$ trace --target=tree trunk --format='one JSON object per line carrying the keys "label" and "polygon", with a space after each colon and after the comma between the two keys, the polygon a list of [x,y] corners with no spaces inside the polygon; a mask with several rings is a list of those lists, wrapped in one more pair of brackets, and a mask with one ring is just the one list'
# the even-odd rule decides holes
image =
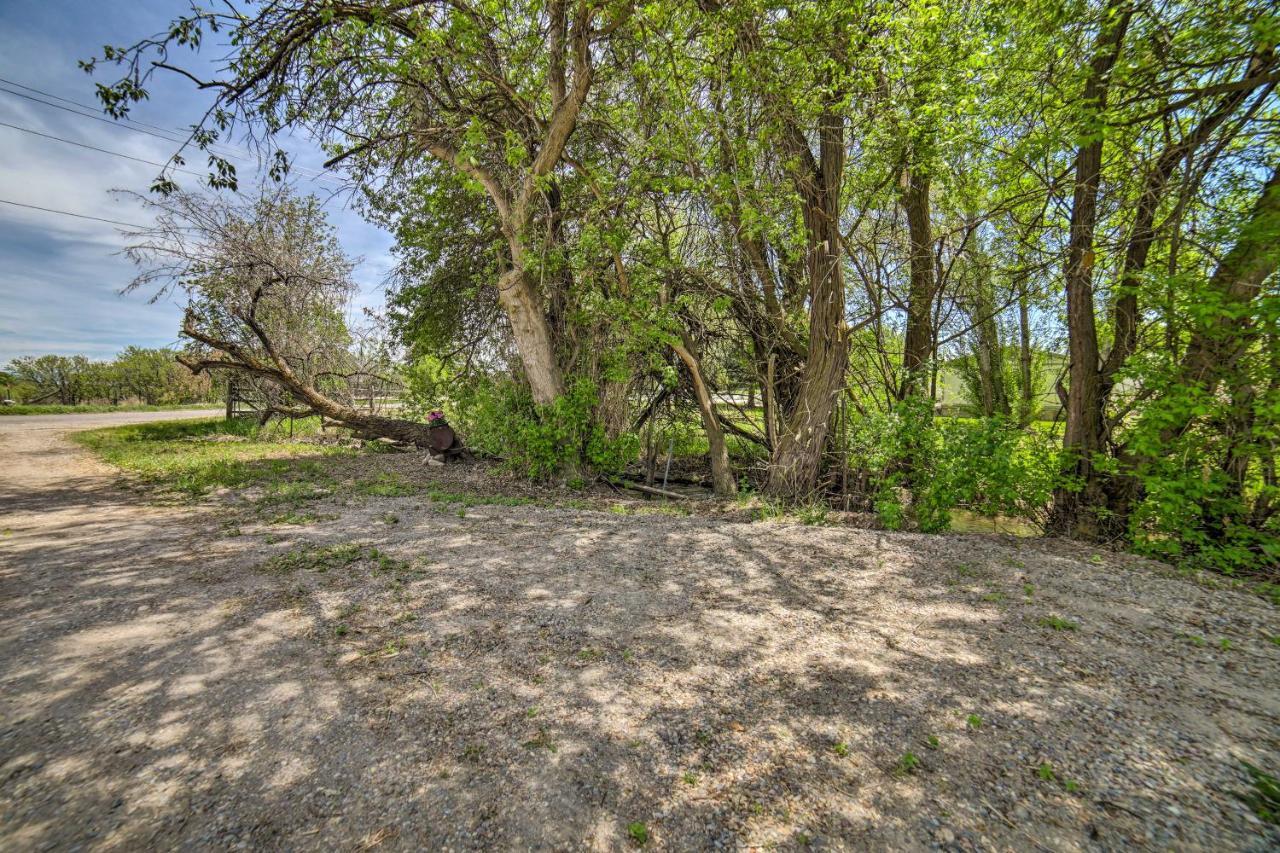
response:
{"label": "tree trunk", "polygon": [[[262,344],[266,354],[264,359],[237,343],[218,339],[196,328],[189,308],[183,324],[183,334],[224,354],[227,358],[193,360],[181,354],[176,356],[177,361],[196,374],[208,369],[226,369],[263,377],[278,385],[312,413],[337,421],[364,435],[388,438],[426,448],[430,446],[430,431],[427,425],[416,422],[367,414],[333,400],[297,375],[276,349],[270,338],[255,318],[252,310],[242,319]],[[228,417],[232,413],[232,384],[228,385]]]}
{"label": "tree trunk", "polygon": [[776,356],[772,353],[768,356],[763,389],[762,412],[765,425],[766,439],[770,448],[776,448],[778,441],[776,383]]}
{"label": "tree trunk", "polygon": [[503,274],[498,283],[500,301],[510,320],[514,337],[535,403],[546,406],[564,394],[563,379],[556,358],[550,329],[535,289],[522,268],[517,267]]}
{"label": "tree trunk", "polygon": [[819,123],[819,158],[815,164],[803,136],[790,140],[797,154],[808,154],[809,168],[792,176],[803,204],[803,215],[808,242],[807,253],[810,303],[808,348],[797,394],[790,407],[782,431],[773,447],[766,492],[772,496],[794,501],[809,497],[815,491],[836,397],[840,393],[849,356],[849,333],[845,317],[845,288],[841,260],[840,199],[845,153],[843,120],[835,111],[824,111]]}
{"label": "tree trunk", "polygon": [[844,284],[840,261],[839,238],[834,217],[815,231],[823,238],[814,242],[812,265],[813,293],[810,314],[810,342],[797,399],[776,442],[771,460],[767,492],[773,496],[796,500],[810,496],[815,489],[835,399],[840,392],[848,359],[849,336],[844,317]]}
{"label": "tree trunk", "polygon": [[1221,303],[1217,314],[1212,321],[1198,327],[1193,333],[1183,360],[1183,382],[1213,393],[1220,381],[1235,367],[1250,337],[1242,311],[1261,291],[1262,283],[1280,267],[1280,248],[1275,237],[1280,231],[1280,167],[1276,167],[1265,185],[1237,242],[1222,260],[1210,281],[1210,286]]}
{"label": "tree trunk", "polygon": [[[1207,397],[1215,397],[1225,385],[1230,404],[1219,432],[1228,441],[1221,467],[1228,477],[1229,491],[1218,499],[1202,502],[1201,522],[1212,538],[1226,535],[1231,520],[1223,514],[1245,512],[1243,497],[1251,463],[1260,459],[1264,477],[1274,478],[1274,454],[1258,446],[1254,420],[1256,391],[1239,363],[1260,333],[1249,314],[1250,303],[1261,293],[1263,283],[1280,268],[1280,243],[1275,238],[1280,232],[1280,166],[1271,173],[1234,245],[1222,259],[1208,283],[1216,313],[1193,328],[1187,350],[1183,356],[1177,384],[1184,389],[1195,389]],[[1185,405],[1178,420],[1164,425],[1160,432],[1160,446],[1175,440],[1194,425],[1197,417]],[[1238,523],[1251,523],[1259,527],[1270,511],[1265,499],[1254,506],[1251,520],[1235,519]]]}
{"label": "tree trunk", "polygon": [[[1114,343],[1101,369],[1104,395],[1110,392],[1116,374],[1137,348],[1139,313],[1138,288],[1157,234],[1156,215],[1168,184],[1178,164],[1189,161],[1195,153],[1248,99],[1256,88],[1269,84],[1268,71],[1274,66],[1275,52],[1274,46],[1266,46],[1253,55],[1239,86],[1222,97],[1208,114],[1179,140],[1165,148],[1146,173],[1138,200],[1115,295],[1113,314]],[[1260,98],[1250,110],[1257,110],[1263,102]],[[1199,167],[1208,170],[1210,164],[1206,163]],[[1210,152],[1210,162],[1218,155]]]}
{"label": "tree trunk", "polygon": [[684,364],[689,373],[697,401],[700,415],[709,446],[708,452],[714,493],[721,496],[731,496],[738,492],[729,458],[724,433],[717,418],[713,400],[695,348],[692,341],[686,333],[682,332],[680,342],[672,342],[673,349]]}
{"label": "tree trunk", "polygon": [[834,334],[831,341],[811,353],[796,410],[779,437],[770,462],[769,480],[766,488],[767,494],[791,500],[801,500],[811,496],[816,488],[831,412],[842,384],[847,353],[847,341],[841,331]]}
{"label": "tree trunk", "polygon": [[430,447],[430,428],[421,423],[369,414],[337,402],[301,381],[291,372],[281,372],[277,380],[301,402],[315,413],[341,423],[366,437],[383,437],[424,448]]}
{"label": "tree trunk", "polygon": [[[1104,448],[1101,377],[1092,280],[1095,257],[1094,243],[1103,148],[1103,134],[1095,131],[1091,139],[1077,150],[1074,165],[1075,181],[1065,274],[1068,323],[1069,380],[1064,448],[1066,455],[1063,486],[1056,488],[1048,529],[1058,534],[1090,540],[1100,540],[1113,531],[1097,510],[1107,509],[1107,500],[1101,473],[1095,469],[1094,456]],[[1108,79],[1120,51],[1131,12],[1121,10],[1121,0],[1112,0],[1106,7],[1083,97],[1094,121],[1100,121],[1105,111]]]}
{"label": "tree trunk", "polygon": [[627,381],[618,379],[612,379],[605,376],[600,382],[599,404],[597,408],[597,416],[604,429],[606,438],[610,440],[616,439],[626,431],[629,425],[628,416]]}
{"label": "tree trunk", "polygon": [[984,278],[974,284],[973,315],[972,319],[975,324],[975,356],[978,370],[983,414],[987,417],[997,416],[1006,417],[1010,416],[1010,406],[1005,385],[1003,355],[990,280]]}
{"label": "tree trunk", "polygon": [[935,294],[935,267],[930,216],[930,178],[909,168],[904,170],[901,201],[907,217],[909,235],[910,255],[909,260],[910,278],[903,360],[904,377],[899,392],[900,399],[919,391],[919,384],[931,356],[933,336],[933,301]]}
{"label": "tree trunk", "polygon": [[1035,399],[1033,380],[1033,360],[1029,314],[1029,302],[1024,279],[1020,279],[1018,285],[1019,329],[1020,402],[1018,413],[1018,422],[1020,427],[1027,427],[1035,417]]}

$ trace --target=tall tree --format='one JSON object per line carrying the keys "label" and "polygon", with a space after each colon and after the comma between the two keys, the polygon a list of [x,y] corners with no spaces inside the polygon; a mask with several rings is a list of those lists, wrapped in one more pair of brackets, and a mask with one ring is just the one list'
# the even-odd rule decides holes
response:
{"label": "tall tree", "polygon": [[[1210,171],[1219,154],[1275,87],[1275,33],[1263,31],[1256,47],[1242,58],[1229,38],[1248,23],[1238,16],[1198,18],[1194,11],[1175,7],[1166,21],[1157,11],[1136,8],[1124,0],[1111,0],[1102,12],[1082,94],[1077,128],[1081,139],[1072,164],[1074,187],[1064,280],[1067,304],[1069,377],[1064,393],[1067,414],[1064,444],[1068,461],[1063,485],[1056,490],[1051,526],[1057,532],[1088,539],[1123,537],[1136,483],[1129,477],[1113,475],[1098,459],[1112,455],[1117,446],[1108,409],[1118,376],[1138,345],[1141,282],[1157,233],[1157,214],[1179,195],[1170,184],[1177,165],[1207,152],[1198,167]],[[1108,319],[1113,343],[1104,356],[1094,283],[1101,250],[1097,235],[1108,139],[1118,138],[1140,153],[1136,185],[1117,175],[1111,195],[1122,198],[1127,187],[1134,186],[1135,203],[1109,295]],[[1144,47],[1150,42],[1133,34],[1161,33],[1172,25],[1184,30],[1185,53]],[[1193,181],[1178,188],[1183,206],[1204,186]],[[1142,46],[1117,74],[1117,63],[1130,41]]]}
{"label": "tall tree", "polygon": [[[532,274],[535,220],[555,205],[557,173],[591,92],[598,58],[608,58],[607,42],[630,16],[630,4],[555,1],[508,5],[501,13],[481,3],[364,0],[335,4],[288,0],[266,5],[254,14],[201,10],[175,20],[165,33],[125,47],[107,47],[103,58],[126,66],[124,78],[99,88],[99,96],[112,116],[126,117],[130,104],[146,97],[150,76],[158,69],[177,71],[217,94],[205,124],[195,130],[193,141],[210,152],[215,185],[235,186],[235,167],[212,145],[238,121],[269,136],[291,126],[303,126],[332,145],[329,167],[344,164],[361,185],[405,175],[422,155],[433,157],[473,184],[491,202],[506,248],[496,292],[510,325],[534,400],[547,405],[564,393],[563,367],[544,295]],[[234,51],[215,79],[200,79],[170,61],[170,49],[182,45],[198,47],[207,33],[226,30]],[[174,188],[166,172],[158,182],[159,189]]]}

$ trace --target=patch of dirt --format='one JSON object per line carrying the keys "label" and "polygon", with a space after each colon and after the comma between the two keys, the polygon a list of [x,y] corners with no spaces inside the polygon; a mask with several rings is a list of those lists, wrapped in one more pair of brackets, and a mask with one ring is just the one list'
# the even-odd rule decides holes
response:
{"label": "patch of dirt", "polygon": [[538,506],[471,505],[430,501],[426,491],[560,498],[497,480],[481,467],[421,468],[408,455],[333,460],[339,480],[395,471],[421,485],[422,495],[356,498],[342,492],[305,504],[328,520],[306,525],[265,525],[240,501],[201,510],[145,507],[69,446],[3,433],[0,630],[0,847],[384,849],[624,849],[642,824],[650,848],[998,849],[1270,849],[1280,840],[1237,796],[1249,786],[1240,762],[1280,769],[1280,616],[1267,602],[1236,592],[1206,590],[1135,561],[1063,543],[967,536],[933,536]]}

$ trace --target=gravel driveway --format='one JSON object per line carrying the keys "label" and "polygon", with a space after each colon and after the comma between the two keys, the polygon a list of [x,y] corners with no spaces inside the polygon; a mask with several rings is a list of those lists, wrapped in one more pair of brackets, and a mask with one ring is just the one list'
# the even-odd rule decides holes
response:
{"label": "gravel driveway", "polygon": [[[228,510],[152,507],[62,437],[73,426],[176,417],[170,413],[0,419],[0,849],[665,849],[1275,849],[1280,832],[1258,820],[1238,795],[1249,791],[1242,760],[1280,774],[1280,620],[1274,607],[1241,593],[1207,590],[1144,564],[1068,543],[957,536],[946,537],[519,506],[456,507],[418,498],[331,498],[313,507],[323,522],[285,528],[229,522]],[[423,479],[469,476],[412,468]]]}

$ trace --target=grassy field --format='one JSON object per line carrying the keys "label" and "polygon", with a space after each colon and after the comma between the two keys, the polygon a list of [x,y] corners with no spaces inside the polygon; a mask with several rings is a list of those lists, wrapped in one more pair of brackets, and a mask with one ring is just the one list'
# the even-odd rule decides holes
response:
{"label": "grassy field", "polygon": [[8,406],[0,406],[0,416],[45,415],[160,411],[199,409],[207,408],[212,409],[221,408],[222,403],[195,403],[160,405],[150,405],[138,404],[114,406],[105,405],[20,404]]}
{"label": "grassy field", "polygon": [[[277,483],[324,477],[320,458],[353,454],[360,451],[342,446],[303,443],[288,440],[288,427],[281,425],[260,428],[250,422],[213,418],[206,420],[165,421],[77,432],[71,438],[108,462],[154,486],[194,498],[220,487],[242,487],[258,481]],[[302,436],[319,430],[317,419],[295,421],[294,436]]]}

